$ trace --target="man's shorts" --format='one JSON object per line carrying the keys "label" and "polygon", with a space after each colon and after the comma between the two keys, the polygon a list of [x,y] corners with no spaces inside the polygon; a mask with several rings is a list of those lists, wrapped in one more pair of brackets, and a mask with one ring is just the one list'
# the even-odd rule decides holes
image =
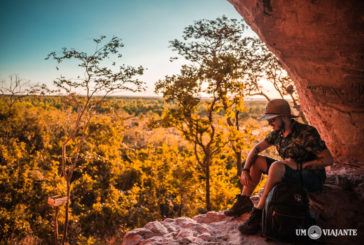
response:
{"label": "man's shorts", "polygon": [[[303,169],[302,172],[303,187],[309,192],[314,192],[322,190],[322,187],[326,179],[326,176],[325,169],[315,170],[311,170]],[[301,181],[300,174],[298,170],[294,170],[286,165],[285,166],[285,173],[282,182],[294,183],[300,185]],[[267,162],[268,172],[272,163],[278,160],[269,157],[265,157]]]}

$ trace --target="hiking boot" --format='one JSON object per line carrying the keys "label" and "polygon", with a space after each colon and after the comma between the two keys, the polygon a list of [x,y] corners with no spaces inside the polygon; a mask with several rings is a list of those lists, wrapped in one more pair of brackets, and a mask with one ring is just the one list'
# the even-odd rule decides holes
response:
{"label": "hiking boot", "polygon": [[247,221],[246,221],[241,225],[238,228],[242,235],[252,235],[257,233],[261,230],[262,214],[262,210],[260,209],[253,208],[250,216]]}
{"label": "hiking boot", "polygon": [[237,200],[231,208],[223,212],[227,216],[239,217],[244,213],[249,212],[252,210],[253,206],[253,204],[249,197],[238,194],[236,197]]}

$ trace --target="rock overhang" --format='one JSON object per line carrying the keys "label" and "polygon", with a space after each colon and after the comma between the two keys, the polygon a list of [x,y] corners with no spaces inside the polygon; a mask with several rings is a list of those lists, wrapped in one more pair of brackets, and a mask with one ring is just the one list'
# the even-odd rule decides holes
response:
{"label": "rock overhang", "polygon": [[299,94],[303,110],[311,124],[317,128],[337,161],[342,163],[359,162],[364,164],[364,152],[363,148],[364,142],[364,2],[353,0],[342,1],[338,0],[305,1],[283,0],[229,0],[249,25],[276,55],[295,83]]}

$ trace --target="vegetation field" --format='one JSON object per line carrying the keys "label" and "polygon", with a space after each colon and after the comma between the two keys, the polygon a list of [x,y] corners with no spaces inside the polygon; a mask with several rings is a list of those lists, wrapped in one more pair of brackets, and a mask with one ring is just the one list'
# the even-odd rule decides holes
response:
{"label": "vegetation field", "polygon": [[[80,150],[79,160],[71,179],[69,242],[73,244],[113,243],[122,239],[123,234],[131,229],[142,226],[150,221],[163,219],[167,217],[190,216],[206,212],[205,199],[205,176],[197,163],[193,145],[176,128],[163,126],[157,123],[168,106],[159,98],[124,98],[110,97],[97,107],[89,125],[85,140]],[[76,109],[67,101],[67,97],[48,97],[34,96],[15,98],[14,103],[9,103],[9,97],[3,95],[0,99],[0,239],[2,244],[13,243],[53,243],[55,209],[47,203],[48,197],[56,195],[66,196],[66,184],[62,176],[61,162],[62,146],[67,131],[77,115]],[[239,191],[238,180],[233,152],[227,139],[213,158],[210,168],[210,186],[211,210],[222,210],[228,208]],[[242,156],[245,157],[252,145],[265,137],[269,130],[266,123],[253,120],[263,114],[265,101],[246,101],[240,117],[240,129]],[[61,205],[58,218],[60,234],[65,220],[65,210]],[[223,129],[229,127],[223,122],[224,110],[216,119],[216,125]],[[275,157],[275,153],[267,151],[265,154]]]}

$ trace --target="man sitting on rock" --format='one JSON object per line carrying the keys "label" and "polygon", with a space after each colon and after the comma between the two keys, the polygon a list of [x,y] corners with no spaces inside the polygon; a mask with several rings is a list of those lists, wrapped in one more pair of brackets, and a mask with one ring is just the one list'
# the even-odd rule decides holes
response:
{"label": "man sitting on rock", "polygon": [[[279,182],[287,182],[300,184],[300,174],[298,170],[298,164],[302,164],[302,172],[303,186],[307,191],[312,192],[321,190],[326,178],[325,167],[333,163],[332,157],[325,144],[321,139],[317,131],[314,127],[300,123],[293,119],[288,101],[281,99],[273,99],[267,105],[265,115],[260,120],[268,120],[269,125],[274,129],[267,137],[252,148],[248,155],[242,172],[240,181],[243,186],[242,193],[238,195],[236,203],[228,210],[223,213],[228,216],[238,217],[244,213],[251,211],[249,219],[239,227],[239,231],[244,235],[255,234],[261,230],[262,210],[264,206],[266,198],[271,189]],[[268,176],[264,191],[256,207],[253,206],[250,196],[261,179],[261,173],[268,174]],[[284,160],[277,160],[257,154],[271,146],[275,146],[280,156]]]}

